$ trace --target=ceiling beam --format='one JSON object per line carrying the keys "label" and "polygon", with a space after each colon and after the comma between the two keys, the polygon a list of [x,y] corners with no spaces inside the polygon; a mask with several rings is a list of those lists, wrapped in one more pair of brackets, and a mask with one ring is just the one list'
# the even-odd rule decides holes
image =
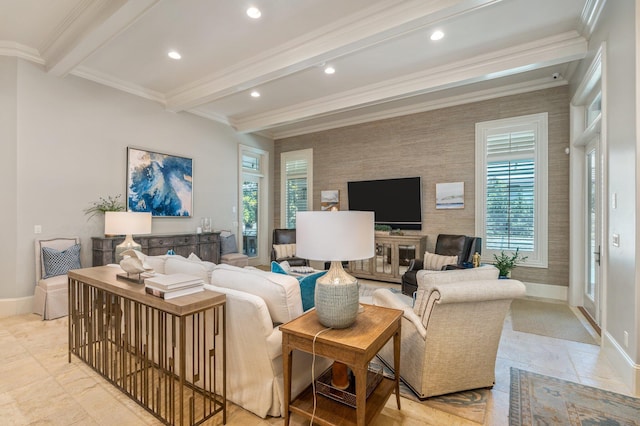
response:
{"label": "ceiling beam", "polygon": [[360,49],[371,46],[453,17],[464,14],[503,0],[386,0],[361,11],[297,38],[248,60],[244,61],[194,83],[177,89],[167,94],[167,110],[179,111],[196,107],[251,88],[339,57]]}
{"label": "ceiling beam", "polygon": [[93,53],[109,41],[125,30],[160,0],[82,0],[78,4],[58,27],[41,50],[47,71],[54,75],[63,77],[71,72]]}
{"label": "ceiling beam", "polygon": [[340,111],[345,111],[417,95],[496,78],[580,59],[587,54],[587,40],[574,31],[478,56],[383,82],[369,85],[356,89],[271,111],[246,117],[236,117],[229,120],[236,130],[243,133],[258,131],[317,117]]}

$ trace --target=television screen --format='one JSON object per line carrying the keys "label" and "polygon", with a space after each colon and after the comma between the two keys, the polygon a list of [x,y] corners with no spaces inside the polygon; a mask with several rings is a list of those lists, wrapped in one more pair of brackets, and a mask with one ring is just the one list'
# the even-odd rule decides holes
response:
{"label": "television screen", "polygon": [[375,223],[388,225],[395,229],[403,229],[418,230],[422,229],[421,206],[421,177],[416,177],[348,182],[348,194],[349,210],[368,211],[373,211],[375,215]]}

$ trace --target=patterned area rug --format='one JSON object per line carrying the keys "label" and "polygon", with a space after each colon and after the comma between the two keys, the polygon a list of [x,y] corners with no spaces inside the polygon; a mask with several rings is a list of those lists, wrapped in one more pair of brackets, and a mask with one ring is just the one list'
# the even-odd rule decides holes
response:
{"label": "patterned area rug", "polygon": [[[406,384],[400,381],[400,393],[402,397],[418,402],[427,406],[471,421],[483,425],[488,407],[488,400],[491,390],[487,389],[482,389],[472,390],[432,397],[422,400],[420,400],[417,396]],[[383,373],[386,377],[393,378],[393,372],[380,359],[376,357],[377,363],[383,367]]]}
{"label": "patterned area rug", "polygon": [[511,306],[512,329],[517,331],[591,344],[598,344],[570,308],[564,304],[544,302],[524,299],[514,299]]}
{"label": "patterned area rug", "polygon": [[547,425],[554,425],[585,426],[589,425],[624,426],[640,426],[640,399],[522,370],[511,367],[511,373],[510,406],[509,415],[510,426]]}

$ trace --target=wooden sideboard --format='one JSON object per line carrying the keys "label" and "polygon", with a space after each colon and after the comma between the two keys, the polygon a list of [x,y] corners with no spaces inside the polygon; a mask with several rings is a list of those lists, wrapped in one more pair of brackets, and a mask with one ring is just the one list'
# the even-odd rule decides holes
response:
{"label": "wooden sideboard", "polygon": [[[148,255],[161,255],[166,254],[168,250],[173,250],[176,254],[187,257],[192,253],[196,254],[201,260],[219,263],[220,257],[220,232],[212,232],[214,233],[158,235],[148,235],[134,236],[134,241],[142,245],[142,252]],[[93,266],[100,266],[112,263],[115,263],[115,247],[124,241],[124,236],[118,236],[114,237],[92,237],[92,258]]]}
{"label": "wooden sideboard", "polygon": [[400,283],[403,274],[408,268],[411,259],[422,259],[426,248],[426,243],[427,237],[419,235],[383,235],[375,234],[375,254],[373,258],[349,262],[349,269],[351,274],[357,277],[362,278]]}

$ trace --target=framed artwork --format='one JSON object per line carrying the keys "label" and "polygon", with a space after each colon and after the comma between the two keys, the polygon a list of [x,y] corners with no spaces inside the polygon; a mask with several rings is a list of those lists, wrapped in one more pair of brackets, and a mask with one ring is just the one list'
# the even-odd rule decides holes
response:
{"label": "framed artwork", "polygon": [[464,209],[464,182],[454,182],[452,183],[442,183],[436,184],[436,209]]}
{"label": "framed artwork", "polygon": [[339,190],[325,190],[321,192],[321,211],[332,210],[339,210],[340,206],[339,195]]}
{"label": "framed artwork", "polygon": [[165,154],[137,148],[127,147],[127,210],[134,212],[151,212],[152,216],[163,217],[191,217],[193,201],[192,179],[193,175],[193,161],[189,158]]}

